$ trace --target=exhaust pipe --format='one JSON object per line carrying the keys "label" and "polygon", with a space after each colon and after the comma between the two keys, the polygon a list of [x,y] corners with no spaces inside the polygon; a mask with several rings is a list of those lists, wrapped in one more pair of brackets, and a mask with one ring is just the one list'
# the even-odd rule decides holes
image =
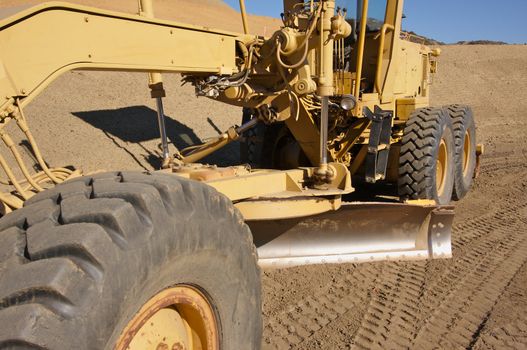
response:
{"label": "exhaust pipe", "polygon": [[282,220],[247,222],[251,229],[259,257],[259,265],[263,268],[282,268],[302,265],[344,263],[357,263],[379,261],[400,261],[448,258],[452,256],[451,245],[451,229],[454,215],[453,206],[425,206],[395,203],[344,203],[338,211],[328,212],[314,217]]}

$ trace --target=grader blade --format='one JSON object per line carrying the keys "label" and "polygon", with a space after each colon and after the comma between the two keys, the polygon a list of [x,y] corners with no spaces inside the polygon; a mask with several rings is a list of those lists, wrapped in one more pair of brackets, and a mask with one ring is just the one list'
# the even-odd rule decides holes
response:
{"label": "grader blade", "polygon": [[390,260],[394,261],[409,260],[419,260],[451,257],[451,228],[454,215],[452,206],[427,206],[387,203],[345,203],[340,210],[322,214],[315,217],[283,220],[249,222],[258,251],[260,267],[287,267],[301,265],[354,262],[355,263]]}

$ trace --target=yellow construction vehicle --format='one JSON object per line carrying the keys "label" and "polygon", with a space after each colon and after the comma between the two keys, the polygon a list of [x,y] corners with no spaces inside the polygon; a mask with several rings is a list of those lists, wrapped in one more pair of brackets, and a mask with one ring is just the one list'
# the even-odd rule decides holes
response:
{"label": "yellow construction vehicle", "polygon": [[[262,328],[261,311],[260,268],[330,263],[441,258],[451,257],[452,198],[461,199],[470,188],[478,159],[474,123],[470,107],[456,105],[435,108],[429,106],[429,86],[441,51],[411,42],[401,30],[403,0],[284,0],[283,26],[270,37],[251,35],[242,0],[241,4],[244,33],[235,33],[155,19],[152,0],[140,0],[138,16],[55,2],[0,12],[0,136],[5,147],[0,154],[0,166],[5,174],[0,195],[4,215],[0,222],[0,347],[51,349],[259,349]],[[164,168],[152,173],[121,172],[86,174],[71,168],[50,168],[39,150],[23,110],[52,80],[69,70],[139,71],[149,73],[151,96],[156,99]],[[197,95],[243,108],[243,120],[213,140],[169,154],[162,101],[166,94],[161,73],[180,72],[184,82],[194,85]],[[222,168],[198,163],[202,158],[236,140],[241,140],[242,164]],[[6,125],[17,126],[26,137],[37,164],[36,173],[25,162]],[[398,189],[395,194],[376,192],[378,182]],[[358,193],[367,193],[370,200],[360,203]]]}

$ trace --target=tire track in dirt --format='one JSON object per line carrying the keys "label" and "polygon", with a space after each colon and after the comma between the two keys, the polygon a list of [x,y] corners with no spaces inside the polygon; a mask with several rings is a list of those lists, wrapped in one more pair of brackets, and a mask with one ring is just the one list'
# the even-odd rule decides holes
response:
{"label": "tire track in dirt", "polygon": [[[456,204],[456,217],[454,222],[456,226],[460,223],[470,222],[474,218],[482,215],[486,216],[498,210],[505,210],[513,201],[517,201],[517,197],[523,197],[523,193],[527,188],[527,181],[521,174],[527,173],[527,159],[521,154],[509,157],[505,160],[498,158],[489,158],[494,154],[484,157],[481,167],[481,172],[482,176],[477,180],[467,198]],[[462,234],[453,234],[454,244],[456,244],[456,239],[463,238],[471,232],[477,232],[479,228],[475,226],[475,229]]]}
{"label": "tire track in dirt", "polygon": [[325,288],[312,295],[307,296],[297,303],[290,305],[282,312],[275,316],[268,319],[264,331],[264,343],[268,347],[264,349],[288,349],[300,344],[315,334],[329,323],[350,310],[357,308],[362,304],[366,302],[369,292],[382,272],[378,268],[378,264],[357,265],[352,274]]}
{"label": "tire track in dirt", "polygon": [[[485,235],[502,226],[501,221],[513,220],[515,219],[524,220],[523,215],[520,214],[521,210],[527,207],[527,201],[521,197],[523,194],[522,189],[523,185],[512,185],[509,190],[509,194],[516,192],[517,196],[511,197],[507,207],[497,206],[496,205],[493,211],[482,216],[467,220],[464,222],[454,225],[453,230],[452,245],[454,252],[458,251],[465,248],[469,249],[473,241]],[[510,206],[514,209],[509,209]]]}
{"label": "tire track in dirt", "polygon": [[[484,325],[479,329],[478,338],[474,340],[472,348],[477,350],[519,349],[527,349],[527,320],[525,316],[525,310],[527,306],[527,301],[524,297],[527,283],[527,263],[524,263],[501,295],[498,301],[492,310]],[[527,214],[526,210],[523,214]]]}
{"label": "tire track in dirt", "polygon": [[516,320],[516,321],[505,325],[497,329],[492,330],[489,334],[484,334],[473,347],[475,350],[487,350],[491,349],[495,350],[510,349],[527,349],[527,321]]}
{"label": "tire track in dirt", "polygon": [[[492,251],[483,262],[459,284],[455,292],[451,293],[426,321],[424,326],[419,332],[412,346],[414,348],[428,348],[439,345],[444,348],[469,347],[478,335],[478,330],[484,323],[500,295],[527,259],[527,237],[515,234],[506,236],[509,240],[504,240],[488,248]],[[520,229],[520,225],[511,225],[509,229]]]}
{"label": "tire track in dirt", "polygon": [[516,169],[526,168],[527,167],[525,163],[525,158],[522,162],[520,159],[517,163],[513,163],[505,161],[498,161],[481,165],[481,170],[479,171],[486,173],[493,172],[501,170],[506,169],[509,171]]}
{"label": "tire track in dirt", "polygon": [[[480,299],[486,301],[484,310],[489,310],[515,272],[527,258],[526,239],[520,240],[522,236],[517,234],[524,226],[520,210],[527,207],[525,203],[519,207],[508,217],[508,221],[498,221],[509,224],[493,224],[503,213],[499,211],[492,215],[475,220],[473,223],[492,228],[479,233],[471,244],[468,252],[459,256],[432,284],[424,286],[423,282],[426,271],[406,271],[402,270],[394,273],[398,277],[395,281],[388,276],[384,277],[380,299],[374,297],[366,314],[356,338],[356,347],[365,349],[378,348],[428,348],[447,335],[460,335],[466,344],[457,343],[456,346],[467,346],[473,337],[468,337],[467,330],[475,332],[483,315],[479,318],[468,318],[465,323],[456,322],[456,315],[467,314],[466,300],[479,290],[483,290]],[[438,332],[436,319],[442,320],[449,317],[453,317],[452,321],[445,323],[447,327],[437,340],[431,337],[428,332]],[[497,269],[503,269],[500,281],[488,281]],[[491,295],[483,288],[489,285],[496,285],[501,282],[501,288],[490,289]],[[451,327],[461,324],[456,331],[452,331]],[[430,344],[422,342],[434,339]],[[505,267],[502,263],[513,265]],[[437,326],[430,328],[428,324]],[[414,337],[417,342],[412,344]],[[424,324],[424,329],[419,327]]]}
{"label": "tire track in dirt", "polygon": [[372,297],[360,328],[355,338],[355,348],[368,349],[377,348],[382,349],[399,347],[404,348],[412,336],[413,330],[412,325],[416,323],[419,310],[415,300],[420,299],[425,279],[425,263],[421,262],[413,264],[397,264],[387,265],[389,272],[385,275],[378,292]]}
{"label": "tire track in dirt", "polygon": [[[525,306],[525,300],[518,299],[518,296],[523,295],[525,288],[525,283],[527,275],[527,263],[524,263],[508,285],[505,292],[500,297],[500,299],[485,322],[478,330],[478,337],[474,339],[470,347],[477,350],[488,349],[496,350],[501,349],[527,349],[527,319],[522,311]],[[505,312],[509,314],[516,314],[516,318],[504,324],[495,321],[499,320],[500,316],[494,317],[495,314],[499,314]],[[515,300],[511,304],[511,299]]]}

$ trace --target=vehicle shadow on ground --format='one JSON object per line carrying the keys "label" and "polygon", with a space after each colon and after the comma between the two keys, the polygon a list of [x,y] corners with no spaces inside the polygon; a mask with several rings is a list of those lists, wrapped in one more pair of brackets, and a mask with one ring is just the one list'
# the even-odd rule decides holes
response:
{"label": "vehicle shadow on ground", "polygon": [[[133,160],[144,168],[145,167],[140,157],[155,169],[160,168],[161,160],[159,147],[154,148],[145,145],[148,141],[156,140],[160,138],[156,111],[146,106],[132,106],[123,108],[108,110],[73,112],[73,115],[103,132],[116,146],[128,153]],[[165,121],[168,139],[170,143],[180,150],[192,145],[199,144],[203,142],[190,127],[166,115]],[[239,164],[239,147],[238,143],[233,143],[205,158],[199,162],[224,166]],[[140,155],[133,151],[129,144],[135,144],[142,148],[146,155]]]}

